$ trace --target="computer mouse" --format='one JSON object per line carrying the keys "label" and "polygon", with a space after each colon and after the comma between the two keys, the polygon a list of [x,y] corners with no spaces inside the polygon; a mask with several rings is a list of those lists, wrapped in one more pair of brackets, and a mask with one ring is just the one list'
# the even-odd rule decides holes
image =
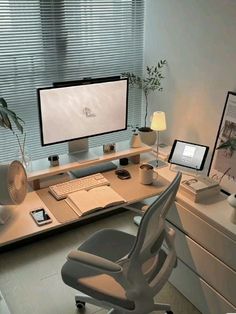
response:
{"label": "computer mouse", "polygon": [[131,176],[128,170],[124,169],[119,169],[115,171],[115,173],[118,177],[119,179],[123,180],[131,178]]}

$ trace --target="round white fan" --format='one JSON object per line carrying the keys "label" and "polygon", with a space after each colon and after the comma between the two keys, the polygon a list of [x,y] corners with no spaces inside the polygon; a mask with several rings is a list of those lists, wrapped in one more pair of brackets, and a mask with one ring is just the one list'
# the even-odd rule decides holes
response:
{"label": "round white fan", "polygon": [[[24,199],[26,195],[27,191],[27,177],[25,169],[20,162],[16,160],[8,164],[0,164],[0,205],[13,205],[20,204]],[[4,224],[9,217],[9,213],[5,206],[0,206],[0,224]]]}

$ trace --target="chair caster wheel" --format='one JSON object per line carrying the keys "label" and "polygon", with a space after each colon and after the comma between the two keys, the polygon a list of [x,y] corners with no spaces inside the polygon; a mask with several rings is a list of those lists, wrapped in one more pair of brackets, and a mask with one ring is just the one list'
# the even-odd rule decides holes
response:
{"label": "chair caster wheel", "polygon": [[166,314],[174,314],[171,310],[170,311],[166,311]]}
{"label": "chair caster wheel", "polygon": [[75,302],[76,304],[77,309],[81,310],[85,308],[85,304],[87,304],[83,301],[77,301]]}

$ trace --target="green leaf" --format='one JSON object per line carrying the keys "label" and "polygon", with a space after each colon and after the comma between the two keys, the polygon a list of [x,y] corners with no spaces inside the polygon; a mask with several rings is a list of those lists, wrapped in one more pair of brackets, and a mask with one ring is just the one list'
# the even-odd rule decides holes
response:
{"label": "green leaf", "polygon": [[0,119],[0,126],[4,128],[5,128],[5,126],[1,118]]}
{"label": "green leaf", "polygon": [[[143,90],[145,97],[147,103],[147,97],[150,93],[156,91],[154,90],[161,91],[164,89],[161,86],[161,81],[165,78],[162,74],[162,69],[167,63],[165,59],[162,59],[157,62],[157,65],[146,66],[145,70],[145,74],[144,77],[137,76],[133,73],[127,72],[121,74],[124,75],[128,77],[129,79],[129,86],[132,87],[136,87]],[[145,120],[145,126],[146,124],[146,120],[148,107],[148,103],[146,107]]]}
{"label": "green leaf", "polygon": [[1,103],[3,107],[7,108],[7,103],[4,98],[1,97],[0,100],[0,105]]}
{"label": "green leaf", "polygon": [[19,117],[11,110],[7,108],[7,103],[4,98],[0,98],[0,126],[10,130],[14,133],[10,119],[11,120],[12,120],[15,125],[20,132],[23,133],[23,127],[21,123],[24,123],[24,121]]}
{"label": "green leaf", "polygon": [[9,117],[8,118],[9,110],[7,108],[7,104],[5,100],[2,97],[0,100],[0,114],[1,126],[8,129],[12,130],[12,127]]}
{"label": "green leaf", "polygon": [[236,149],[236,138],[231,138],[227,140],[218,146],[216,149],[226,149],[228,148],[232,150],[233,151],[235,151]]}

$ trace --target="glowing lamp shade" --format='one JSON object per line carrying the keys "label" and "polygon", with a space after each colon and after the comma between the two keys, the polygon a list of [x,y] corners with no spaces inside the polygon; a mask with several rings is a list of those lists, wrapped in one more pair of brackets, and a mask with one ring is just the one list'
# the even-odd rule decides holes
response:
{"label": "glowing lamp shade", "polygon": [[166,130],[166,121],[165,112],[159,111],[157,111],[153,113],[153,115],[151,125],[151,129],[155,131],[162,131]]}

